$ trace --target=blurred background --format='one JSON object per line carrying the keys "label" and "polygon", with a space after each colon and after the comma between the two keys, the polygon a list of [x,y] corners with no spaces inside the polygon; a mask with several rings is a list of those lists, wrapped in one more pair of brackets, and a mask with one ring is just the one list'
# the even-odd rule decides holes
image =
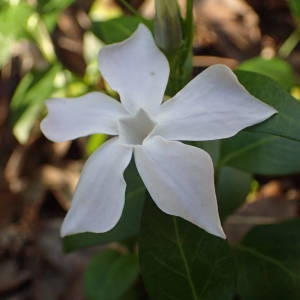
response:
{"label": "blurred background", "polygon": [[[75,97],[92,90],[105,90],[108,94],[113,94],[99,73],[97,63],[97,54],[103,45],[120,41],[129,36],[141,20],[137,13],[151,20],[155,13],[153,0],[130,0],[126,1],[110,0],[0,0],[0,210],[0,299],[20,300],[27,299],[47,300],[62,299],[85,299],[83,274],[91,258],[105,246],[98,246],[64,255],[59,229],[64,216],[70,205],[70,201],[84,161],[106,138],[102,134],[74,141],[54,144],[44,138],[39,129],[39,123],[46,113],[44,102],[48,97]],[[193,66],[195,75],[204,68],[215,63],[223,63],[230,67],[261,73],[272,78],[296,98],[300,98],[300,48],[298,44],[300,37],[300,11],[298,1],[274,0],[197,0],[194,6],[195,28]],[[227,219],[225,228],[231,241],[238,241],[254,224],[281,220],[299,215],[300,185],[300,176],[296,174],[292,176],[275,177],[257,176],[251,181],[251,188],[245,203],[235,214]],[[139,278],[135,283],[138,295],[128,299],[147,299]],[[129,251],[119,243],[108,245],[122,252]],[[186,1],[179,1],[184,14]]]}

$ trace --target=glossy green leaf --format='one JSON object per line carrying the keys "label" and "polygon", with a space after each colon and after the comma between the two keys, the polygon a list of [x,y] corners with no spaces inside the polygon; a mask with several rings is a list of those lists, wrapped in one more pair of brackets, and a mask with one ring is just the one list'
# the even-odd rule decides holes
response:
{"label": "glossy green leaf", "polygon": [[266,175],[282,175],[300,172],[300,144],[299,142],[271,135],[249,132],[242,132],[232,138],[222,141],[221,154],[221,158],[219,165],[223,166],[225,165],[234,167],[245,171],[251,173]]}
{"label": "glossy green leaf", "polygon": [[279,300],[285,299],[292,300],[296,300],[300,299],[300,262],[299,258],[300,252],[300,220],[297,219],[280,224],[255,227],[245,238],[240,245],[235,246],[235,253],[238,269],[238,288],[240,296],[244,300],[268,300],[266,299]]}
{"label": "glossy green leaf", "polygon": [[237,71],[237,75],[240,81],[252,95],[256,96],[259,99],[277,109],[279,113],[264,122],[246,129],[248,131],[262,133],[266,133],[283,137],[300,142],[300,124],[299,120],[300,114],[300,102],[296,100],[283,89],[274,81],[267,77],[262,75],[244,71]]}
{"label": "glossy green leaf", "polygon": [[235,267],[231,251],[226,241],[211,235],[207,233],[195,226],[181,219],[165,214],[154,205],[149,199],[146,203],[142,222],[142,226],[140,240],[140,261],[142,274],[151,299],[158,300],[174,299],[195,300],[232,300],[235,292]]}
{"label": "glossy green leaf", "polygon": [[125,172],[125,180],[127,184],[125,206],[121,218],[118,223],[113,229],[106,233],[85,233],[68,236],[64,238],[63,242],[65,251],[67,252],[95,245],[124,240],[138,235],[140,227],[140,223],[143,205],[144,204],[145,192],[144,186],[139,176],[133,163],[132,162]]}
{"label": "glossy green leaf", "polygon": [[17,139],[22,143],[26,142],[28,138],[33,125],[43,107],[44,102],[53,92],[55,88],[53,82],[56,75],[60,69],[60,65],[55,65],[42,72],[31,72],[24,76],[17,88],[13,96],[11,104],[11,121],[13,125],[13,131]]}
{"label": "glossy green leaf", "polygon": [[241,204],[245,202],[246,197],[249,192],[252,179],[251,174],[232,168],[228,167],[223,167],[219,172],[217,179],[217,183],[216,188],[218,203],[219,211],[221,219],[225,218],[236,210]]}
{"label": "glossy green leaf", "polygon": [[[94,34],[101,40],[105,43],[108,44],[119,42],[123,40],[128,38],[136,29],[141,22],[145,20],[138,16],[122,16],[117,18],[104,21],[93,22],[91,29]],[[147,24],[145,25],[149,25],[148,21]]]}
{"label": "glossy green leaf", "polygon": [[270,175],[280,175],[300,172],[300,163],[299,159],[300,151],[300,124],[299,120],[300,112],[300,103],[291,96],[278,85],[273,80],[262,75],[244,71],[238,71],[237,74],[240,81],[254,96],[277,109],[278,113],[266,121],[246,129],[230,139],[226,139],[221,142],[221,152],[219,166],[231,166],[252,173]]}
{"label": "glossy green leaf", "polygon": [[251,71],[257,73],[268,76],[273,79],[279,84],[283,87],[288,90],[292,88],[295,84],[295,75],[291,66],[289,63],[279,58],[266,59],[261,57],[255,57],[243,62],[239,67],[239,70]]}
{"label": "glossy green leaf", "polygon": [[136,255],[132,254],[123,255],[114,250],[107,249],[95,256],[90,263],[85,272],[85,289],[88,300],[120,300],[123,295],[124,295],[123,299],[126,299],[124,294],[128,291],[137,278],[139,272],[138,259]]}

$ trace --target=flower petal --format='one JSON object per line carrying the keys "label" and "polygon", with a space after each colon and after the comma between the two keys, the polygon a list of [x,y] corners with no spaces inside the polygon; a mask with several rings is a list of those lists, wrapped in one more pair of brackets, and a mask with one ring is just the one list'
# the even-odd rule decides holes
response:
{"label": "flower petal", "polygon": [[276,110],[249,94],[244,87],[240,84],[232,71],[227,67],[223,65],[215,65],[208,68],[193,80],[172,99],[164,103],[161,107],[161,111],[157,119],[159,125],[152,135],[159,135],[171,140],[211,140],[229,137],[234,135],[239,131],[247,127],[263,121],[276,113]]}
{"label": "flower petal", "polygon": [[135,147],[134,155],[137,168],[153,200],[165,213],[181,217],[189,221],[211,233],[220,237],[225,238],[220,222],[214,186],[213,164],[209,155],[204,151],[198,148],[186,145],[179,142],[167,141],[160,137],[156,136],[147,140],[144,145]]}
{"label": "flower petal", "polygon": [[105,232],[113,228],[120,218],[124,206],[125,192],[126,184],[123,177],[123,173],[130,161],[132,154],[132,148],[121,145],[116,137],[107,142],[89,158],[84,167],[70,208],[63,223],[61,231],[62,236],[85,232],[97,232],[95,233]]}
{"label": "flower petal", "polygon": [[104,133],[114,135],[118,133],[117,123],[117,119],[122,117],[127,114],[120,103],[105,94],[97,92],[93,92],[77,98],[63,99],[51,99],[46,102],[48,113],[46,117],[41,123],[41,129],[45,136],[49,139],[56,142],[64,141],[96,133]]}
{"label": "flower petal", "polygon": [[122,102],[129,112],[136,113],[139,108],[141,108],[148,112],[157,111],[162,100],[167,83],[169,74],[169,68],[168,61],[155,44],[154,40],[151,33],[146,26],[141,24],[132,36],[123,42],[103,47],[99,55],[99,64],[101,72],[112,88],[117,91],[120,95]]}

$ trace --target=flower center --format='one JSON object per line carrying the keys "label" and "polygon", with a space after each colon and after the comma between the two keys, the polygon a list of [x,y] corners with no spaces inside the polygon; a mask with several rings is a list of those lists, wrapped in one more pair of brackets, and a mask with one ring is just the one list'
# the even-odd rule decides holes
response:
{"label": "flower center", "polygon": [[119,136],[122,141],[127,144],[134,145],[141,145],[145,139],[150,133],[154,128],[156,124],[148,115],[143,109],[140,109],[134,116],[130,117],[123,118],[119,120]]}

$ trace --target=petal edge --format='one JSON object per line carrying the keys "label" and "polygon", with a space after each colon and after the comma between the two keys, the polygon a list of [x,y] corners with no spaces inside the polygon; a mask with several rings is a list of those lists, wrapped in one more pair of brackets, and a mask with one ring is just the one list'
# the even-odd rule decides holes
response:
{"label": "petal edge", "polygon": [[144,25],[140,24],[137,30],[128,39],[121,42],[103,47],[100,51],[99,56],[99,67],[101,72],[112,88],[119,93],[123,104],[130,113],[134,114],[141,108],[149,113],[157,111],[163,98],[169,75],[169,65],[167,59],[157,47],[155,43],[152,35],[148,28]]}
{"label": "petal edge", "polygon": [[214,186],[213,166],[210,156],[204,151],[198,148],[186,145],[179,142],[167,141],[160,137],[154,137],[146,141],[144,145],[136,147],[134,153],[137,169],[146,187],[157,206],[163,211],[168,214],[178,216],[221,238],[226,238],[219,219],[217,203]]}
{"label": "petal edge", "polygon": [[119,143],[118,138],[113,138],[107,142],[88,159],[84,167],[78,184],[71,204],[71,207],[66,216],[61,229],[61,236],[85,232],[94,232],[98,233],[108,231],[116,225],[121,216],[124,206],[126,185],[123,174],[129,163],[132,155],[132,148],[126,147]]}
{"label": "petal edge", "polygon": [[42,121],[40,126],[43,133],[47,138],[55,142],[59,142],[74,139],[96,133],[102,133],[114,135],[118,133],[117,124],[116,120],[126,114],[126,112],[121,105],[121,104],[112,98],[102,93],[97,92],[93,92],[80,97],[64,99],[62,98],[50,99],[46,101],[46,103],[48,110],[48,114]]}
{"label": "petal edge", "polygon": [[227,67],[223,65],[215,65],[208,68],[196,77],[171,99],[162,104],[160,113],[157,118],[159,124],[153,134],[162,136],[169,140],[212,140],[231,137],[241,130],[247,127],[263,121],[270,117],[277,112],[274,108],[264,103],[250,94],[240,83],[234,73]]}

